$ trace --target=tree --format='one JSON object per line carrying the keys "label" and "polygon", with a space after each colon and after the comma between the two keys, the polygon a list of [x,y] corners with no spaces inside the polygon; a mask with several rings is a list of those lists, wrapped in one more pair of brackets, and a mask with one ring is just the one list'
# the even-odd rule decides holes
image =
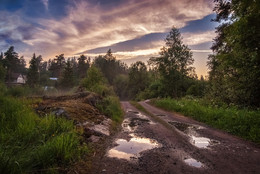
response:
{"label": "tree", "polygon": [[114,88],[115,93],[119,96],[120,99],[124,99],[128,98],[128,87],[129,79],[128,75],[122,74],[120,74],[116,76],[113,83],[115,85],[113,86]]}
{"label": "tree", "polygon": [[105,60],[106,59],[111,61],[117,59],[113,56],[112,51],[113,50],[109,49],[106,54],[105,56]]}
{"label": "tree", "polygon": [[3,81],[4,83],[6,72],[6,71],[1,62],[0,63],[0,85]]}
{"label": "tree", "polygon": [[260,13],[259,15],[260,6],[258,1],[250,0],[235,0],[231,1],[223,0],[215,0],[215,11],[217,15],[214,21],[222,23],[217,29],[217,36],[214,41],[212,48],[214,54],[209,56],[208,65],[210,69],[209,75],[211,96],[216,99],[219,99],[227,103],[232,103],[245,106],[260,106],[260,69],[259,42],[260,38],[259,31],[259,26]]}
{"label": "tree", "polygon": [[63,72],[61,82],[62,88],[70,88],[74,86],[74,80],[75,82],[74,77],[73,68],[72,64],[70,60],[69,59],[66,63],[65,68]]}
{"label": "tree", "polygon": [[140,62],[142,61],[137,61],[137,62],[131,65],[129,69],[129,87],[128,87],[130,92],[130,96],[133,98],[140,92],[144,90],[147,88],[149,80],[148,74],[147,72],[147,68],[145,64],[146,63]]}
{"label": "tree", "polygon": [[51,75],[54,77],[60,78],[65,65],[65,61],[64,54],[61,54],[57,56],[56,57],[53,61],[52,59],[50,63],[49,71],[51,71]]}
{"label": "tree", "polygon": [[127,68],[126,64],[122,63],[121,61],[117,60],[116,59],[112,54],[112,53],[111,49],[109,49],[106,54],[107,55],[103,56],[99,55],[99,56],[95,58],[94,63],[94,65],[100,69],[105,77],[111,85],[113,84],[114,80],[117,75],[122,73],[123,74],[127,74]]}
{"label": "tree", "polygon": [[7,72],[7,76],[6,78],[8,82],[11,82],[13,80],[12,77],[12,73],[16,73],[17,71],[17,67],[19,67],[19,58],[18,54],[14,51],[14,47],[12,45],[4,54],[3,66],[6,68]]}
{"label": "tree", "polygon": [[4,58],[3,52],[1,52],[0,57],[0,61],[2,64],[2,62]]}
{"label": "tree", "polygon": [[183,44],[180,32],[175,28],[173,28],[167,36],[165,42],[166,45],[161,49],[160,56],[156,57],[150,58],[149,63],[154,68],[159,71],[160,75],[161,84],[163,84],[162,92],[164,93],[164,96],[168,96],[177,97],[184,95],[189,85],[186,83],[188,78],[194,74],[194,68],[190,66],[193,64],[194,60],[192,57],[192,53],[188,47],[188,46]]}
{"label": "tree", "polygon": [[38,83],[39,85],[39,68],[38,59],[35,54],[34,52],[32,59],[30,61],[30,65],[28,70],[27,79],[27,84],[31,87],[35,87]]}
{"label": "tree", "polygon": [[86,77],[83,82],[84,86],[88,89],[91,89],[96,86],[99,85],[105,84],[106,81],[101,71],[97,67],[93,66],[91,66],[91,69],[90,67],[87,73],[87,77]]}
{"label": "tree", "polygon": [[19,63],[16,68],[16,72],[19,73],[23,74],[24,76],[27,72],[26,66],[26,62],[23,56],[22,55],[19,59]]}
{"label": "tree", "polygon": [[80,79],[84,78],[86,75],[87,71],[90,66],[90,58],[88,58],[84,55],[81,55],[78,59],[78,74]]}

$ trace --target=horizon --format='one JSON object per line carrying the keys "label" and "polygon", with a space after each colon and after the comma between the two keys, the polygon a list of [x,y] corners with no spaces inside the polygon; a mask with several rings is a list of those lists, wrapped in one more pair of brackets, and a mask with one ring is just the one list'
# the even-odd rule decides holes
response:
{"label": "horizon", "polygon": [[97,1],[91,0],[88,1],[76,0],[72,2],[68,0],[55,1],[51,0],[44,0],[28,1],[16,0],[11,2],[4,0],[0,7],[1,20],[0,27],[0,36],[2,40],[0,43],[0,50],[4,52],[12,45],[15,47],[15,51],[21,56],[23,55],[28,65],[33,53],[41,55],[45,61],[56,57],[56,55],[63,54],[67,57],[76,57],[82,54],[92,58],[99,55],[104,55],[110,48],[116,58],[124,62],[129,66],[132,62],[141,61],[145,62],[151,57],[156,56],[164,45],[164,40],[173,25],[179,29],[183,39],[184,44],[188,45],[193,53],[193,57],[195,61],[193,65],[196,69],[196,73],[199,77],[202,75],[207,77],[207,68],[206,64],[208,54],[213,53],[210,49],[213,40],[215,36],[215,28],[217,24],[210,21],[216,16],[213,12],[213,2],[206,0],[189,0],[181,1],[163,0],[159,1],[153,0],[147,0],[141,1],[131,0],[127,1],[117,0],[110,1],[102,0]]}

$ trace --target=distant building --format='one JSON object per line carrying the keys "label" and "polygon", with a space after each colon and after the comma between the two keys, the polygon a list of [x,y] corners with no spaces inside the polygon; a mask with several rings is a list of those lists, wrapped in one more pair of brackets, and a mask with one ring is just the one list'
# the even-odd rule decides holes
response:
{"label": "distant building", "polygon": [[24,75],[20,73],[12,73],[11,76],[11,80],[8,82],[5,83],[9,86],[20,85],[25,85],[27,80],[27,79],[26,75]]}
{"label": "distant building", "polygon": [[56,81],[59,79],[55,77],[51,77],[48,79]]}

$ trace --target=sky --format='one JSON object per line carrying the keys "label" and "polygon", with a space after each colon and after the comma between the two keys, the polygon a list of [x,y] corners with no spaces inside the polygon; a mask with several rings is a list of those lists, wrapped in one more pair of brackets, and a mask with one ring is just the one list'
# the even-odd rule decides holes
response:
{"label": "sky", "polygon": [[193,58],[195,59],[194,66],[198,75],[207,75],[207,56],[212,53],[210,49],[213,39],[216,35],[215,28],[217,24],[211,21],[215,16],[213,12],[214,5],[212,0],[0,0],[0,51],[5,52],[12,44],[15,48],[15,51],[24,56],[27,63],[35,52],[37,56],[42,54],[44,61],[63,53],[67,57],[78,56],[82,54],[92,57],[105,54],[109,48],[111,49],[116,58],[125,62],[129,65],[134,62],[140,60],[145,62],[151,57],[157,56],[161,49],[165,44],[164,40],[173,26],[180,30],[184,44],[188,45],[193,53]]}

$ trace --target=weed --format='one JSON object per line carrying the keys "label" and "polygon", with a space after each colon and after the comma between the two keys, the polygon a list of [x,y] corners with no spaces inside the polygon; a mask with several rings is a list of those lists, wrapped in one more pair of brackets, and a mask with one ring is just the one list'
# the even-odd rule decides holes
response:
{"label": "weed", "polygon": [[61,118],[56,118],[55,116],[49,115],[45,117],[38,117],[28,106],[28,102],[23,102],[20,100],[4,96],[0,96],[0,140],[0,173],[24,173],[31,172],[35,173],[39,172],[42,173],[53,172],[56,170],[60,170],[66,165],[80,157],[81,152],[83,154],[87,151],[85,147],[80,146],[80,140],[74,127],[72,122]]}
{"label": "weed", "polygon": [[194,99],[185,98],[177,100],[168,98],[163,99],[153,100],[152,102],[155,106],[171,111],[179,112],[187,116],[189,116],[197,120],[205,123],[217,128],[222,129],[230,133],[258,143],[260,143],[260,112],[256,110],[240,109],[234,106],[226,107],[213,106],[209,104],[209,103],[202,99]]}
{"label": "weed", "polygon": [[121,107],[120,104],[118,97],[114,96],[109,96],[105,98],[104,98],[102,102],[97,105],[99,106],[97,106],[100,111],[111,118],[113,121],[118,122],[122,121],[123,112]]}

